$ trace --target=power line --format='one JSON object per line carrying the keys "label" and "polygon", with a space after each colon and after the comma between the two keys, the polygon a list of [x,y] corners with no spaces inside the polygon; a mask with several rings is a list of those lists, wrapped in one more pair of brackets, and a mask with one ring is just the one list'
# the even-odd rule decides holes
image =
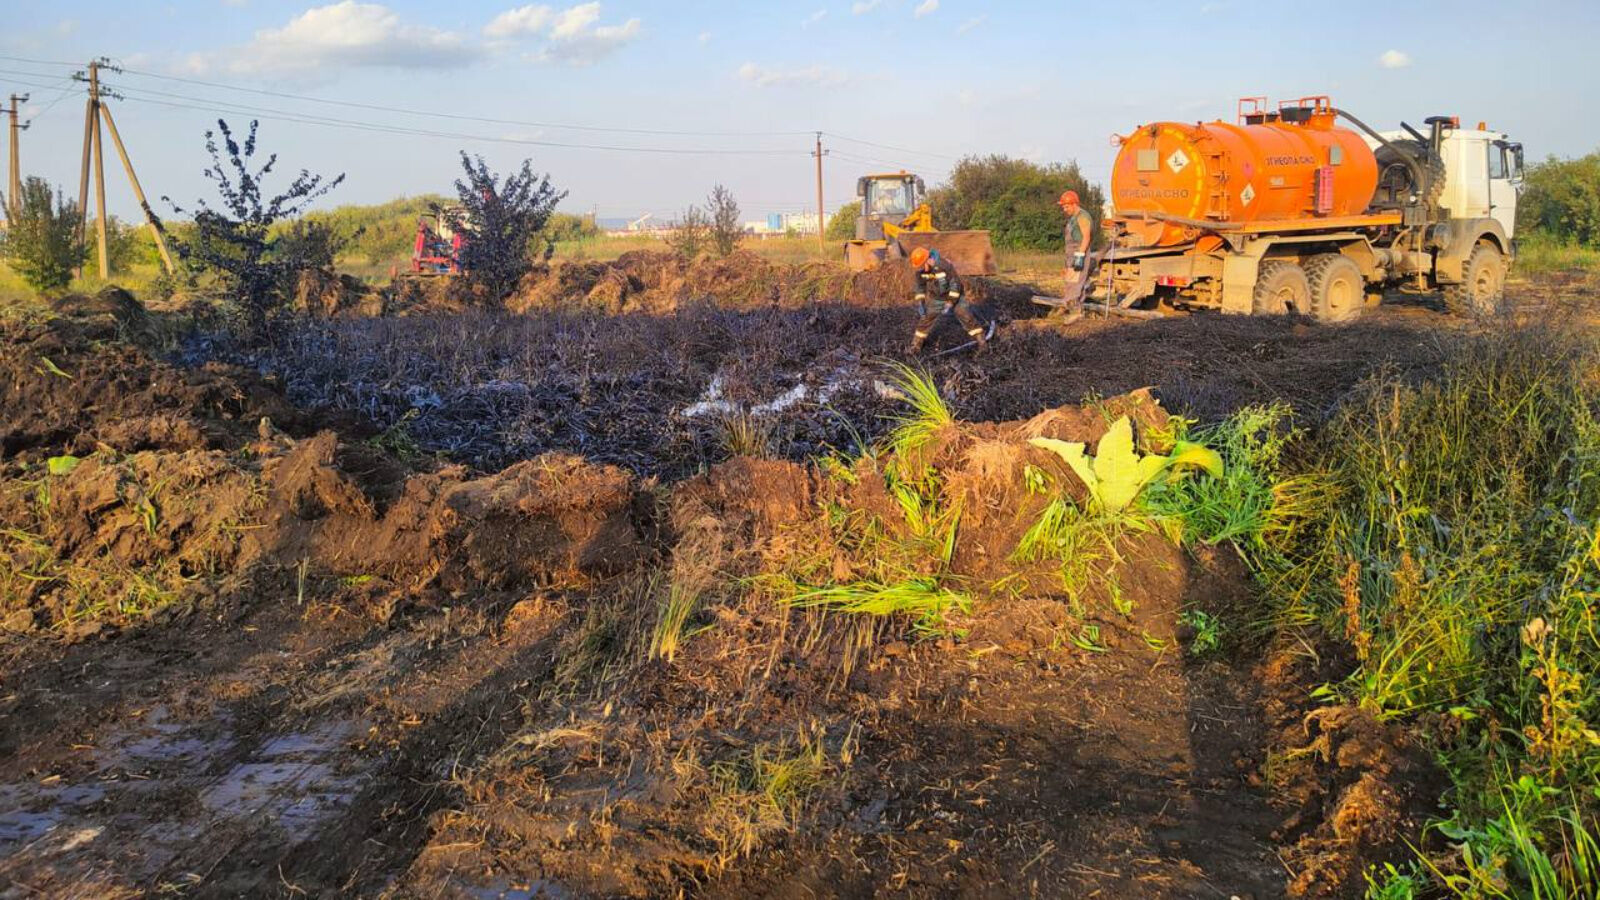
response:
{"label": "power line", "polygon": [[805,151],[759,148],[676,148],[632,146],[551,141],[528,138],[499,137],[330,118],[288,111],[259,109],[223,101],[176,96],[196,102],[182,103],[138,95],[152,93],[145,89],[118,87],[119,91],[129,94],[125,99],[129,101],[218,114],[241,113],[260,119],[391,134],[444,138],[469,141],[574,149],[694,156],[707,155],[801,156]]}
{"label": "power line", "polygon": [[[765,131],[674,130],[546,122],[466,115],[351,101],[335,100],[303,94],[247,87],[221,82],[163,74],[134,69],[123,69],[125,75],[196,85],[219,89],[341,107],[479,123],[609,133],[663,136],[730,137],[789,137],[815,134],[817,130]],[[825,136],[851,143],[911,155],[954,161],[957,157],[931,151],[916,150],[824,131]],[[71,62],[0,55],[0,59],[39,65],[78,66]],[[150,88],[139,88],[149,94],[205,103],[230,103],[225,101],[159,92]],[[614,147],[595,147],[557,142],[544,142],[548,146],[569,146],[581,149],[623,149]],[[295,115],[313,118],[312,114],[270,110],[271,115]],[[9,73],[38,77],[50,77],[45,73],[13,71]]]}
{"label": "power line", "polygon": [[142,77],[185,83],[254,94],[344,107],[482,123],[571,130],[663,136],[737,137],[811,135],[815,131],[707,131],[654,129],[557,123],[505,119],[437,112],[412,108],[403,108],[351,101],[334,100],[306,95],[260,89],[190,78],[166,75],[125,68],[124,73]]}
{"label": "power line", "polygon": [[825,136],[848,142],[911,155],[932,157],[954,161],[957,157],[929,151],[921,151],[848,137],[832,132],[823,132]]}
{"label": "power line", "polygon": [[81,68],[83,64],[80,62],[73,62],[53,60],[45,60],[35,59],[5,55],[0,55],[0,59],[30,64],[67,66],[77,68]]}

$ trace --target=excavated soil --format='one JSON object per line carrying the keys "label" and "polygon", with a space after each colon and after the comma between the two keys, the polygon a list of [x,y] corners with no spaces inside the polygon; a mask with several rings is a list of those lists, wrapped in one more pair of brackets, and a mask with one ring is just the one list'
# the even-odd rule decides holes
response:
{"label": "excavated soil", "polygon": [[[816,553],[820,528],[854,510],[908,540],[870,466],[847,478],[802,460],[879,433],[899,402],[881,390],[881,363],[910,326],[905,310],[825,304],[788,308],[781,302],[741,312],[690,304],[663,311],[344,318],[303,326],[260,351],[201,341],[172,363],[139,348],[138,308],[110,301],[63,306],[56,321],[0,332],[0,896],[760,896],[1201,897],[1360,896],[1362,869],[1412,834],[1436,791],[1427,759],[1396,729],[1306,700],[1308,687],[1333,676],[1287,648],[1239,643],[1202,662],[1185,651],[1184,608],[1249,621],[1252,589],[1239,561],[1223,549],[1187,554],[1153,531],[1118,537],[1115,574],[1070,597],[1042,570],[1007,558],[1038,502],[1023,485],[1028,465],[1071,481],[1027,436],[1094,441],[1113,410],[1129,413],[1147,442],[1165,407],[1212,419],[1247,401],[1287,399],[1313,421],[1374,366],[1426,370],[1448,350],[1435,336],[1457,326],[1423,306],[1403,304],[1349,327],[1214,317],[1010,328],[987,356],[936,356],[929,366],[964,423],[937,432],[916,459],[966,511],[947,576],[970,586],[975,605],[941,635],[914,633],[903,620],[855,622],[774,602],[753,579]],[[770,459],[752,459],[687,410],[765,422]],[[674,654],[651,653],[654,628],[675,591],[697,598]],[[844,582],[871,568],[871,558],[842,552],[807,563]],[[1021,319],[1025,301],[995,290],[988,312]]]}

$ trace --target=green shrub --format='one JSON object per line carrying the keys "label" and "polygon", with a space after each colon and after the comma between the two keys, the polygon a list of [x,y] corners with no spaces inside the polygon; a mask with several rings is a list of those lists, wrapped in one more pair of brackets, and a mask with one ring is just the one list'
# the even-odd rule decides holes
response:
{"label": "green shrub", "polygon": [[1518,223],[1527,238],[1537,234],[1559,243],[1573,243],[1586,247],[1600,247],[1600,150],[1580,158],[1563,160],[1552,157],[1528,168],[1524,191],[1518,203]]}
{"label": "green shrub", "polygon": [[831,241],[842,241],[854,239],[856,235],[856,222],[860,214],[860,200],[853,200],[841,206],[828,220],[824,237]]}
{"label": "green shrub", "polygon": [[995,155],[984,157],[966,157],[957,163],[946,182],[929,192],[928,200],[936,227],[944,230],[989,229],[998,248],[1055,251],[1064,248],[1065,217],[1057,205],[1060,194],[1069,189],[1079,192],[1082,206],[1096,221],[1095,238],[1098,242],[1098,222],[1105,197],[1099,186],[1090,185],[1075,163],[1042,165],[1019,159]]}
{"label": "green shrub", "polygon": [[41,293],[61,290],[71,282],[73,271],[86,259],[85,247],[76,239],[80,213],[76,204],[66,199],[64,194],[55,197],[44,179],[29,176],[23,184],[18,213],[0,242],[0,253],[12,269],[34,290]]}

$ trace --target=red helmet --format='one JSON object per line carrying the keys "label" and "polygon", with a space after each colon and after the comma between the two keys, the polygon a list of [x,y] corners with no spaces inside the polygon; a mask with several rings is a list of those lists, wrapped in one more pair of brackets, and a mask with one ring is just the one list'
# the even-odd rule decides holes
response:
{"label": "red helmet", "polygon": [[913,249],[909,258],[910,262],[913,267],[920,268],[928,262],[930,255],[928,248],[919,246]]}
{"label": "red helmet", "polygon": [[1066,190],[1060,197],[1058,201],[1058,205],[1063,206],[1070,204],[1080,204],[1080,198],[1076,191],[1072,190]]}

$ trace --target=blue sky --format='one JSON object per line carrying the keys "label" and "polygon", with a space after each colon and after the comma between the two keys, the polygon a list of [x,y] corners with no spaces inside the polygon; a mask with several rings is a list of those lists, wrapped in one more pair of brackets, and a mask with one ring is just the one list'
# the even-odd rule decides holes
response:
{"label": "blue sky", "polygon": [[[106,79],[126,95],[112,108],[148,193],[188,203],[207,192],[202,133],[219,112],[240,126],[260,112],[264,148],[279,153],[284,171],[345,172],[348,180],[327,202],[371,202],[450,187],[462,147],[505,169],[528,157],[570,195],[562,208],[610,217],[671,216],[720,181],[731,187],[748,217],[815,205],[810,131],[824,130],[827,207],[849,199],[856,175],[885,167],[918,170],[932,185],[960,155],[998,153],[1049,161],[1077,160],[1093,180],[1103,180],[1114,153],[1109,136],[1151,120],[1232,118],[1236,97],[1263,94],[1276,98],[1322,93],[1379,128],[1443,113],[1508,131],[1526,144],[1530,158],[1584,154],[1600,146],[1600,79],[1593,68],[1600,2],[1352,2],[1336,5],[1291,2],[983,3],[976,0],[844,0],[754,3],[605,1],[584,3],[219,0],[162,2],[12,0],[0,52],[0,93],[31,92],[22,168],[76,191],[83,99],[66,64],[106,55],[128,69]],[[112,212],[131,217],[137,210],[113,157],[106,167]],[[306,97],[468,117],[458,119],[310,102]],[[533,145],[519,140],[634,148],[627,151]],[[293,96],[237,92],[222,84]]]}

